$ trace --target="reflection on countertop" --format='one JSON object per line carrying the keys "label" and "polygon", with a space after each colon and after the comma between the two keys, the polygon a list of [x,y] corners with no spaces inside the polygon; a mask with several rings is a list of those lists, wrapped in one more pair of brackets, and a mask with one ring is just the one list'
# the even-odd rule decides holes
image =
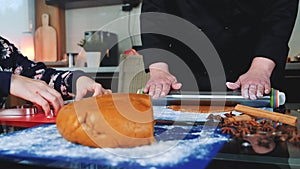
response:
{"label": "reflection on countertop", "polygon": [[119,72],[119,67],[113,66],[109,67],[68,67],[54,68],[57,70],[68,71],[81,70],[87,73],[93,73],[97,72],[106,73]]}
{"label": "reflection on countertop", "polygon": [[288,70],[300,70],[300,62],[288,62],[290,63],[286,63],[286,65],[285,69]]}
{"label": "reflection on countertop", "polygon": [[[55,67],[55,69],[60,70],[66,71],[69,70],[73,71],[74,70],[81,70],[88,73],[98,72],[102,72],[106,73],[111,72],[119,72],[119,67],[117,66],[109,66],[107,67]],[[286,65],[285,69],[288,70],[300,70],[300,62],[293,62],[295,63],[290,62],[288,63],[286,63]]]}

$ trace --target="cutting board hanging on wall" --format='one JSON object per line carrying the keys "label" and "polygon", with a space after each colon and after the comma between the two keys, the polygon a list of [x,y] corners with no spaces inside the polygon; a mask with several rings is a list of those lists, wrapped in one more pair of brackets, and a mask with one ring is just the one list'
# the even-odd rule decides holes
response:
{"label": "cutting board hanging on wall", "polygon": [[43,15],[42,13],[42,26],[38,28],[37,29],[35,33],[35,60],[38,61],[49,62],[53,62],[57,61],[57,37],[55,29],[53,27],[49,26],[49,15],[44,13]]}

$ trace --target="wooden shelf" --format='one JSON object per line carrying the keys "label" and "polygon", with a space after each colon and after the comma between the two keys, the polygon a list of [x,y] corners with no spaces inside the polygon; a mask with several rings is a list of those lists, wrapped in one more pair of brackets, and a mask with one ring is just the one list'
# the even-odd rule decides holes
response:
{"label": "wooden shelf", "polygon": [[123,0],[45,0],[46,4],[49,5],[58,6],[59,8],[68,9],[83,8],[99,6],[112,5],[122,4],[123,2]]}

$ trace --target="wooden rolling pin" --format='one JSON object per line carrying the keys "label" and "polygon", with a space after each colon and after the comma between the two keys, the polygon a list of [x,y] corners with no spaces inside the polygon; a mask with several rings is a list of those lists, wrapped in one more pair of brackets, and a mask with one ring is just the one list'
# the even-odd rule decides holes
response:
{"label": "wooden rolling pin", "polygon": [[235,106],[235,110],[239,112],[240,112],[256,117],[260,118],[264,118],[269,119],[274,121],[279,122],[290,125],[295,126],[297,125],[297,117],[289,115],[273,112],[256,108],[251,107],[238,104]]}

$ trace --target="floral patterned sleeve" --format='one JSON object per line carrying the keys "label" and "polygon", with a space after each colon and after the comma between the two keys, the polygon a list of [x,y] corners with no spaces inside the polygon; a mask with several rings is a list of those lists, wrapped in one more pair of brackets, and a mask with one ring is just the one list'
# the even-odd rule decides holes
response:
{"label": "floral patterned sleeve", "polygon": [[31,78],[44,81],[52,87],[61,93],[63,99],[69,99],[75,96],[72,91],[76,91],[74,86],[71,85],[75,82],[81,76],[86,75],[81,71],[58,71],[51,68],[47,68],[45,64],[41,62],[36,63],[30,60],[26,57],[21,54],[15,46],[5,39],[0,36],[0,71],[8,72],[12,72],[13,74],[17,74]]}

